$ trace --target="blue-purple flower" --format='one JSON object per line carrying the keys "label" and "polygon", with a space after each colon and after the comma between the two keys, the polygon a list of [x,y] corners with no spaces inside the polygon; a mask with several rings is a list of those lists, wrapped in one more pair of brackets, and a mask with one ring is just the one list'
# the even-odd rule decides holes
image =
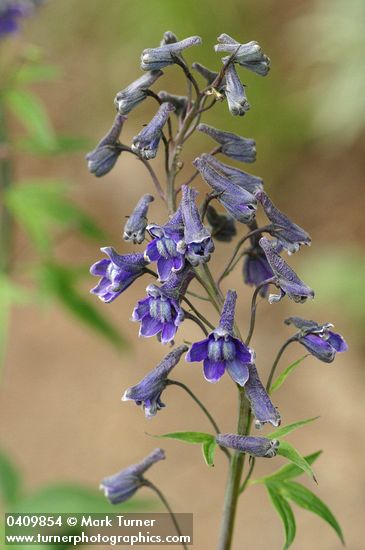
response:
{"label": "blue-purple flower", "polygon": [[158,70],[148,72],[132,83],[124,89],[117,93],[115,98],[114,103],[118,111],[121,115],[126,115],[134,109],[139,104],[147,98],[148,90],[156,81],[159,77],[163,75],[162,71]]}
{"label": "blue-purple flower", "polygon": [[141,197],[133,211],[129,217],[124,227],[123,234],[124,240],[133,242],[135,244],[141,244],[144,240],[146,228],[148,223],[147,216],[149,204],[154,201],[154,197],[150,194],[146,194]]}
{"label": "blue-purple flower", "polygon": [[287,250],[290,255],[298,251],[301,245],[311,245],[311,239],[309,234],[300,227],[294,223],[274,205],[268,196],[264,191],[259,191],[255,196],[262,205],[268,218],[272,223],[271,235],[275,237],[280,244]]}
{"label": "blue-purple flower", "polygon": [[242,436],[234,434],[218,434],[216,437],[216,441],[218,445],[226,448],[233,449],[240,452],[249,454],[254,457],[258,457],[271,458],[276,456],[280,444],[279,440],[271,440],[264,437],[246,436]]}
{"label": "blue-purple flower", "polygon": [[143,254],[137,253],[132,254],[120,255],[111,247],[105,247],[100,249],[110,258],[100,260],[91,266],[90,273],[93,275],[101,278],[97,286],[93,288],[90,292],[98,296],[103,302],[108,303],[113,301],[139,277],[145,273],[145,268],[148,263],[145,259]]}
{"label": "blue-purple flower", "polygon": [[274,274],[274,277],[271,282],[277,286],[280,291],[280,295],[272,294],[269,295],[269,303],[278,302],[286,295],[295,302],[302,303],[314,297],[314,291],[302,282],[296,274],[280,256],[277,251],[276,242],[263,237],[262,237],[259,242],[264,251],[269,264]]}
{"label": "blue-purple flower", "polygon": [[108,500],[113,504],[117,504],[125,501],[132,497],[139,488],[148,485],[148,482],[143,475],[152,465],[161,460],[165,459],[165,452],[161,449],[157,448],[143,460],[122,470],[118,473],[107,477],[102,480],[100,486]]}
{"label": "blue-purple flower", "polygon": [[[241,82],[236,71],[234,64],[230,63],[227,68],[225,74],[226,83],[225,86],[225,95],[227,99],[228,106],[230,113],[234,116],[243,116],[250,108],[245,92],[245,86]],[[223,58],[223,61],[226,62],[228,58]]]}
{"label": "blue-purple flower", "polygon": [[261,428],[265,423],[269,423],[276,427],[280,426],[281,418],[277,408],[273,404],[269,396],[260,379],[255,365],[251,364],[249,368],[249,377],[245,385],[245,392],[251,406],[251,409],[256,419],[256,427]]}
{"label": "blue-purple flower", "polygon": [[0,5],[0,39],[8,35],[13,34],[18,32],[20,27],[20,22],[23,18],[31,15],[36,3],[31,0],[26,1],[22,0],[1,0]]}
{"label": "blue-purple flower", "polygon": [[142,405],[145,412],[145,416],[149,418],[156,415],[159,410],[166,406],[161,400],[161,395],[168,383],[168,377],[173,368],[177,365],[181,357],[189,348],[185,345],[181,345],[173,350],[165,356],[158,366],[145,376],[138,384],[127,389],[122,398],[123,401],[133,400],[138,406]]}
{"label": "blue-purple flower", "polygon": [[[212,85],[217,78],[219,73],[215,71],[213,71],[201,64],[197,62],[196,62],[192,64],[192,68],[196,70],[206,81],[208,85]],[[218,91],[220,91],[220,88],[224,86],[225,84],[225,80],[224,78]]]}
{"label": "blue-purple flower", "polygon": [[285,323],[293,325],[300,330],[296,336],[296,340],[300,343],[315,357],[324,362],[329,363],[333,361],[337,352],[344,352],[348,350],[348,345],[341,335],[330,330],[334,326],[330,323],[320,325],[314,321],[303,319],[299,317],[291,317],[285,320]]}
{"label": "blue-purple flower", "polygon": [[103,176],[109,172],[113,168],[119,157],[123,149],[123,148],[119,140],[123,125],[128,118],[122,115],[117,114],[110,130],[102,140],[98,144],[95,149],[86,155],[86,159],[88,162],[88,170],[97,177]]}
{"label": "blue-purple flower", "polygon": [[193,36],[177,42],[170,42],[170,40],[166,41],[166,37],[164,40],[164,45],[156,48],[149,48],[144,50],[141,55],[141,66],[142,70],[157,70],[175,63],[175,59],[183,50],[192,46],[201,44],[202,40],[199,36]]}
{"label": "blue-purple flower", "polygon": [[181,300],[185,293],[188,286],[194,275],[190,268],[186,268],[177,273],[172,272],[167,281],[160,287],[153,284],[149,285],[146,289],[147,293],[147,297],[139,301],[132,314],[132,320],[140,322],[140,328],[139,335],[145,337],[150,337],[158,335],[162,344],[166,344],[173,341],[178,328],[184,318],[184,313],[180,305]]}
{"label": "blue-purple flower", "polygon": [[220,130],[206,124],[201,123],[197,127],[198,130],[208,135],[221,145],[221,152],[232,159],[248,163],[253,163],[256,159],[256,142],[252,139],[242,137],[230,132]]}
{"label": "blue-purple flower", "polygon": [[259,44],[254,41],[249,42],[245,44],[241,44],[237,41],[226,34],[221,34],[217,39],[219,43],[215,47],[215,52],[226,52],[234,56],[232,61],[262,76],[266,76],[270,68],[270,59],[263,53]]}
{"label": "blue-purple flower", "polygon": [[186,185],[182,185],[182,192],[181,209],[184,226],[184,238],[185,258],[194,266],[208,262],[210,258],[211,254],[214,250],[214,244],[212,240],[211,235],[207,228],[203,225],[199,211],[196,204],[196,199],[198,192],[194,189]]}
{"label": "blue-purple flower", "polygon": [[209,224],[212,236],[214,239],[225,242],[231,242],[233,238],[237,233],[234,219],[230,216],[220,214],[215,210],[213,206],[208,205],[206,215],[207,220]]}
{"label": "blue-purple flower", "polygon": [[225,164],[220,161],[213,155],[209,155],[209,162],[212,167],[225,178],[226,178],[232,183],[238,186],[245,191],[253,195],[259,191],[263,189],[263,180],[258,177],[243,171],[235,167],[230,166]]}
{"label": "blue-purple flower", "polygon": [[158,94],[159,99],[163,102],[167,102],[172,104],[175,108],[175,113],[177,117],[183,117],[185,116],[188,104],[188,97],[179,95],[171,94],[165,91],[159,91]]}
{"label": "blue-purple flower", "polygon": [[146,160],[149,160],[155,158],[157,154],[158,148],[162,135],[162,130],[168,119],[171,112],[175,111],[175,107],[170,103],[162,103],[158,111],[151,121],[144,127],[138,135],[133,138],[132,143],[132,150]]}
{"label": "blue-purple flower", "polygon": [[205,181],[217,194],[218,199],[232,217],[238,221],[244,223],[250,223],[253,219],[255,215],[257,207],[257,202],[253,195],[245,190],[222,175],[215,167],[214,157],[207,154],[203,154],[194,160],[193,164],[198,170]]}
{"label": "blue-purple flower", "polygon": [[183,247],[181,249],[181,243],[183,242],[184,230],[181,208],[179,208],[169,221],[163,226],[152,224],[148,225],[147,229],[153,239],[147,246],[145,253],[145,257],[151,262],[157,262],[157,269],[160,281],[166,281],[172,272],[178,272],[185,266],[185,253]]}
{"label": "blue-purple flower", "polygon": [[[265,253],[258,243],[253,245],[250,249],[246,251],[243,263],[243,276],[245,284],[257,287],[267,280],[272,278],[274,274],[268,262]],[[266,297],[269,285],[266,285],[261,287],[259,292],[262,297]]]}
{"label": "blue-purple flower", "polygon": [[237,384],[244,386],[248,380],[249,374],[249,367],[252,363],[254,359],[254,352],[239,340],[233,336],[233,330],[235,307],[237,296],[236,291],[228,290],[222,311],[219,326],[214,331],[209,334],[208,338],[193,344],[185,357],[187,362],[203,362],[204,376],[210,382],[214,383],[220,380],[220,379],[226,371]]}

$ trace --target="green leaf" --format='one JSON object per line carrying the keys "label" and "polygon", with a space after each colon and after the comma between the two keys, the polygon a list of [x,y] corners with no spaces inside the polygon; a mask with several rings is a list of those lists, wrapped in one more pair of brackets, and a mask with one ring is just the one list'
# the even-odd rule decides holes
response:
{"label": "green leaf", "polygon": [[15,142],[18,148],[26,152],[37,155],[46,155],[51,156],[80,151],[84,153],[92,148],[92,142],[87,138],[62,135],[56,135],[56,141],[53,148],[51,149],[30,136],[23,137]]}
{"label": "green leaf", "polygon": [[44,147],[51,150],[56,146],[56,137],[47,113],[43,105],[35,95],[28,91],[21,89],[11,89],[5,94],[5,99],[9,107],[20,122],[27,130],[29,134]]}
{"label": "green leaf", "polygon": [[282,550],[287,550],[290,546],[294,540],[296,532],[296,525],[294,515],[292,510],[290,506],[285,499],[281,496],[280,492],[276,490],[275,486],[268,484],[267,483],[266,487],[271,500],[274,507],[277,511],[283,523],[286,539]]}
{"label": "green leaf", "polygon": [[153,437],[163,438],[167,438],[180,440],[188,443],[195,444],[199,444],[210,443],[215,442],[215,436],[206,433],[200,432],[175,432],[155,436]]}
{"label": "green leaf", "polygon": [[30,180],[8,189],[5,195],[5,202],[15,219],[22,224],[29,237],[41,252],[46,252],[50,250],[52,242],[51,230],[57,227],[64,229],[77,229],[87,237],[100,241],[105,238],[105,234],[96,226],[91,218],[84,213],[65,196],[69,186],[63,182],[47,180],[41,182]]}
{"label": "green leaf", "polygon": [[48,293],[60,301],[63,306],[81,321],[107,339],[118,348],[128,349],[129,346],[127,342],[117,330],[99,313],[98,309],[88,301],[84,299],[83,294],[80,294],[75,287],[74,276],[74,272],[54,263],[44,263],[39,271],[40,283],[43,291]]}
{"label": "green leaf", "polygon": [[304,420],[293,423],[286,426],[281,427],[266,435],[265,437],[269,438],[270,439],[279,439],[290,433],[296,429],[302,426],[312,422],[320,417],[318,416],[308,419]]}
{"label": "green leaf", "polygon": [[51,65],[44,65],[36,63],[29,63],[21,66],[18,70],[16,75],[16,79],[18,84],[26,84],[53,80],[58,79],[61,75],[59,68]]}
{"label": "green leaf", "polygon": [[[279,482],[284,480],[291,479],[297,477],[303,473],[303,469],[294,464],[287,464],[268,476],[267,476],[251,481],[251,484],[271,482]],[[322,453],[322,451],[318,451],[311,454],[304,457],[304,458],[309,465],[313,464]]]}
{"label": "green leaf", "polygon": [[296,450],[294,446],[286,441],[280,441],[280,444],[277,453],[278,454],[285,457],[309,475],[317,483],[316,477],[315,476],[310,465],[300,453]]}
{"label": "green leaf", "polygon": [[12,505],[16,502],[20,495],[20,491],[21,481],[20,474],[16,468],[13,465],[8,457],[2,452],[0,452],[0,492],[4,505],[8,507]]}
{"label": "green leaf", "polygon": [[326,504],[321,500],[312,492],[304,486],[296,482],[290,481],[286,481],[280,486],[282,487],[281,492],[285,497],[290,499],[301,507],[316,514],[329,524],[335,531],[343,544],[345,544],[344,537],[340,525]]}
{"label": "green leaf", "polygon": [[273,383],[270,388],[270,392],[269,393],[271,394],[279,388],[284,382],[289,375],[291,373],[301,364],[306,357],[308,357],[308,353],[300,358],[289,365],[276,379]]}
{"label": "green leaf", "polygon": [[208,466],[214,466],[214,459],[216,447],[216,443],[214,439],[213,441],[207,441],[202,444],[202,446],[203,456]]}

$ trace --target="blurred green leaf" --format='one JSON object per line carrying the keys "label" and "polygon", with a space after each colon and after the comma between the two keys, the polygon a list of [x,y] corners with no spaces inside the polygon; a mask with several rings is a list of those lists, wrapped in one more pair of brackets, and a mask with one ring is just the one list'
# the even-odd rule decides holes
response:
{"label": "blurred green leaf", "polygon": [[341,528],[338,522],[326,504],[312,492],[304,486],[296,482],[291,481],[287,481],[280,485],[280,493],[287,499],[291,500],[301,507],[316,514],[329,524],[335,531],[344,545],[345,543]]}
{"label": "blurred green leaf", "polygon": [[51,150],[55,147],[56,141],[55,135],[47,113],[39,99],[35,95],[28,91],[21,89],[11,89],[6,93],[5,98],[7,104],[19,121],[27,130],[31,136],[45,147]]}
{"label": "blurred green leaf", "polygon": [[[291,479],[297,477],[303,473],[303,469],[294,464],[289,464],[282,467],[272,474],[258,479],[253,480],[250,482],[251,484],[271,482],[279,482],[285,480]],[[304,457],[304,458],[309,465],[313,464],[317,459],[321,455],[322,451],[318,451],[311,454]]]}
{"label": "blurred green leaf", "polygon": [[92,148],[92,142],[87,138],[71,136],[57,135],[53,148],[45,147],[44,144],[31,136],[23,137],[16,142],[18,148],[26,152],[37,155],[46,155],[51,156],[69,153],[84,152]]}
{"label": "blurred green leaf", "polygon": [[293,423],[286,426],[281,427],[266,435],[265,437],[269,438],[270,439],[279,439],[290,433],[298,428],[310,423],[319,418],[319,416],[315,417],[314,417]]}
{"label": "blurred green leaf", "polygon": [[52,80],[58,79],[61,75],[60,68],[50,65],[46,65],[35,63],[29,63],[21,66],[18,71],[16,76],[16,80],[18,84],[26,84]]}
{"label": "blurred green leaf", "polygon": [[270,388],[270,392],[269,393],[271,394],[278,389],[279,389],[286,379],[303,361],[307,356],[308,358],[308,354],[303,356],[289,365],[276,379],[273,383]]}
{"label": "blurred green leaf", "polygon": [[207,441],[202,444],[202,449],[204,458],[208,466],[214,466],[214,460],[216,447],[216,443],[215,440],[210,440],[212,441]]}
{"label": "blurred green leaf", "polygon": [[295,448],[294,446],[286,441],[281,441],[278,450],[278,454],[285,457],[296,465],[309,475],[316,482],[317,482],[316,478],[309,463],[305,459]]}
{"label": "blurred green leaf", "polygon": [[5,195],[5,202],[15,219],[23,225],[29,237],[41,252],[46,252],[50,250],[52,242],[51,230],[58,225],[64,228],[76,229],[89,238],[95,239],[99,241],[105,239],[105,234],[94,223],[91,218],[84,213],[65,196],[68,187],[64,182],[45,180],[41,182],[30,180],[8,189]]}
{"label": "blurred green leaf", "polygon": [[0,493],[5,506],[9,507],[13,505],[20,496],[21,482],[20,474],[14,466],[10,460],[4,453],[5,452],[0,451]]}
{"label": "blurred green leaf", "polygon": [[268,484],[267,483],[266,487],[272,503],[274,507],[278,513],[282,521],[284,527],[286,539],[282,550],[287,550],[291,545],[295,537],[296,533],[296,525],[294,515],[290,506],[277,489],[274,485]]}
{"label": "blurred green leaf", "polygon": [[99,313],[98,309],[85,299],[83,295],[75,287],[74,271],[53,263],[45,263],[40,268],[38,274],[42,291],[47,293],[54,297],[70,312],[81,321],[104,337],[118,348],[128,349],[129,345],[122,335]]}

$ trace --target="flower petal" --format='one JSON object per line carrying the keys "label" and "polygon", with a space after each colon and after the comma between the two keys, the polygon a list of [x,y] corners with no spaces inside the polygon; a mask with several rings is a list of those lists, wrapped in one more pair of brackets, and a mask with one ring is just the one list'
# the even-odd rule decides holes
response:
{"label": "flower petal", "polygon": [[243,363],[237,358],[233,360],[226,362],[226,369],[228,373],[234,381],[238,384],[243,387],[246,383],[249,377],[249,372],[247,364]]}
{"label": "flower petal", "polygon": [[209,339],[207,337],[207,339],[197,342],[193,343],[191,347],[185,357],[186,361],[191,362],[200,362],[206,359],[207,358],[208,348]]}
{"label": "flower petal", "polygon": [[140,331],[140,335],[146,337],[150,337],[155,335],[161,331],[163,326],[162,322],[156,319],[153,319],[150,315],[146,315],[142,320],[141,322]]}
{"label": "flower petal", "polygon": [[328,331],[328,335],[329,337],[327,341],[337,352],[344,352],[348,350],[348,346],[346,342],[340,334],[332,332],[333,331]]}
{"label": "flower petal", "polygon": [[215,361],[208,359],[204,359],[204,375],[207,381],[214,383],[220,380],[223,375],[225,371],[225,361]]}

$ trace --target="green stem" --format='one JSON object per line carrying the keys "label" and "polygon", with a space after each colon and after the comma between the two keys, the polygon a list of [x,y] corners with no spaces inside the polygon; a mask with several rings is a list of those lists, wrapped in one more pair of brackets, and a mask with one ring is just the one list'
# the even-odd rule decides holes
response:
{"label": "green stem", "polygon": [[251,311],[250,324],[248,334],[246,338],[245,345],[248,346],[251,340],[253,333],[255,325],[256,315],[257,304],[256,300],[259,293],[261,289],[262,288],[267,285],[273,283],[274,279],[272,278],[264,281],[257,286],[253,294],[252,298],[251,307]]}
{"label": "green stem", "polygon": [[272,381],[274,375],[279,362],[285,350],[288,346],[288,345],[297,340],[297,336],[293,336],[286,341],[279,350],[272,366],[270,372],[266,386],[266,390],[269,394]]}
{"label": "green stem", "polygon": [[11,185],[12,175],[12,168],[9,156],[9,144],[4,106],[0,98],[0,185],[1,199],[0,228],[0,272],[7,273],[10,271],[10,261],[12,244],[13,222],[11,215],[5,204],[4,195]]}
{"label": "green stem", "polygon": [[239,494],[243,493],[246,488],[249,481],[252,475],[255,465],[255,458],[251,457],[250,460],[250,464],[249,469],[243,482],[239,490]]}

